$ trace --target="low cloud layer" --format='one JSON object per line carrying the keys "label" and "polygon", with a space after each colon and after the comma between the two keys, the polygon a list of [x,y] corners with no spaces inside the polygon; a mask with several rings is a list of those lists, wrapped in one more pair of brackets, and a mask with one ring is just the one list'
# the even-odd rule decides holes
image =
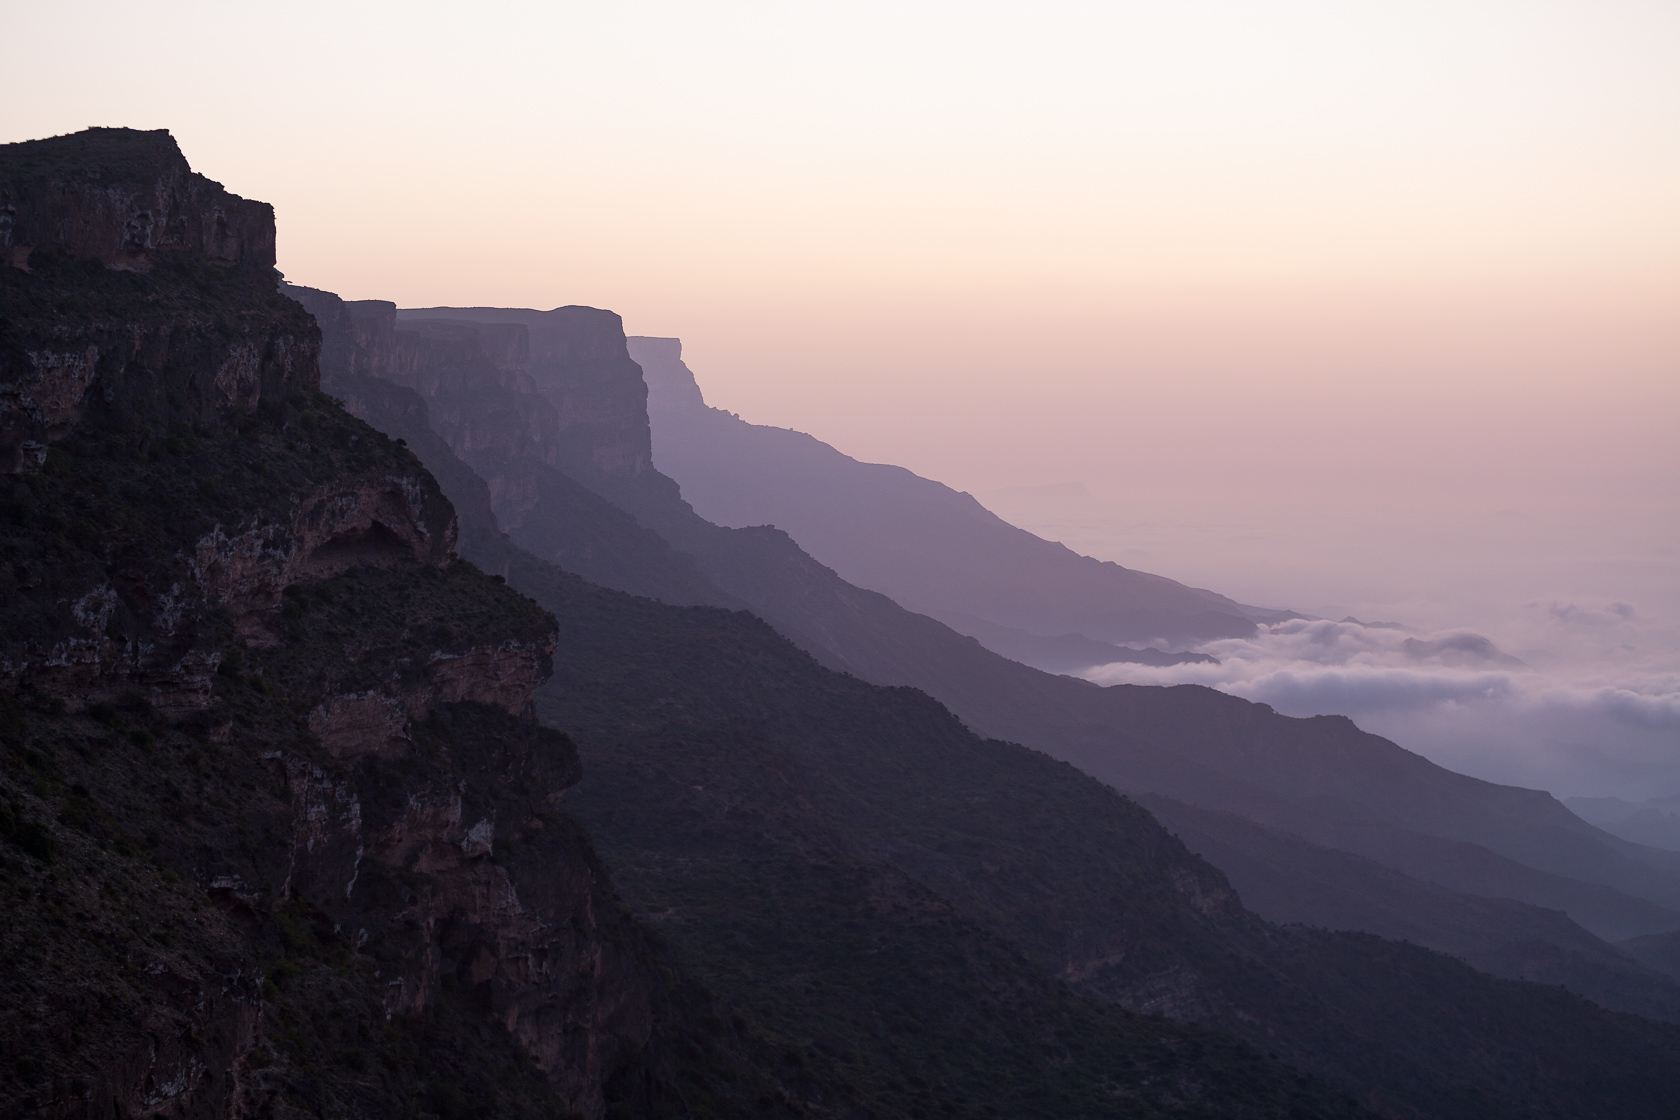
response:
{"label": "low cloud layer", "polygon": [[1339,714],[1451,768],[1496,781],[1552,790],[1560,796],[1609,794],[1638,799],[1680,792],[1680,682],[1672,635],[1650,624],[1629,604],[1531,603],[1497,638],[1467,630],[1417,632],[1402,627],[1356,621],[1294,620],[1268,627],[1252,638],[1220,640],[1196,647],[1221,662],[1163,667],[1118,664],[1094,668],[1084,675],[1098,683],[1199,683],[1268,704],[1289,715]]}

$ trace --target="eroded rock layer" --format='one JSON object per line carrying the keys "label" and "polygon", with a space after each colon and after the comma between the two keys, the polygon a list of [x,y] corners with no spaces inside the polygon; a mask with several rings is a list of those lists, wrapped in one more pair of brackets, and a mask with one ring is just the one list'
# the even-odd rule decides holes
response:
{"label": "eroded rock layer", "polygon": [[318,391],[320,333],[309,313],[277,291],[272,212],[192,173],[167,133],[94,130],[0,150],[0,551],[0,1053],[0,1116],[98,1117],[682,1115],[716,1072],[721,1095],[769,1093],[777,1112],[800,1111],[740,1054],[760,1042],[726,1020],[622,911],[584,836],[558,808],[579,769],[572,743],[533,721],[532,700],[560,639],[552,615],[454,555],[456,516],[419,460]]}

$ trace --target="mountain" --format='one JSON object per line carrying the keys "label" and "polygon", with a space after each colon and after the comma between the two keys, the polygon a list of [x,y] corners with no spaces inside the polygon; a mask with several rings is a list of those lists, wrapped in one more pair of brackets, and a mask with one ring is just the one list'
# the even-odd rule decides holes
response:
{"label": "mountain", "polygon": [[[958,725],[929,720],[854,677],[834,677],[750,617],[665,606],[531,573],[515,563],[508,577],[555,612],[568,636],[564,668],[541,703],[545,717],[585,743],[587,779],[569,799],[606,851],[631,902],[665,930],[706,980],[779,1030],[810,1038],[860,1071],[866,1096],[921,1088],[937,1096],[982,1083],[1066,1110],[1070,1101],[1040,1079],[1046,1055],[1030,1040],[1060,1037],[1069,1019],[1026,991],[1035,984],[984,944],[992,936],[1094,999],[1206,1022],[1276,1049],[1391,1115],[1520,1114],[1535,1103],[1488,1105],[1493,1068],[1410,1049],[1431,1027],[1396,1029],[1396,1006],[1427,992],[1415,1014],[1436,1021],[1444,1002],[1501,1000],[1446,957],[1397,957],[1379,940],[1267,930],[1190,860],[1147,816],[1099,823],[1114,801],[1075,831],[1126,836],[1109,853],[1147,853],[1145,881],[1204,884],[1193,893],[1228,899],[1198,919],[1129,872],[1100,892],[1111,902],[1077,902],[1109,873],[1021,838],[1057,834],[1031,824],[1009,844],[1010,860],[1025,863],[989,902],[972,898],[979,870],[952,877],[937,866],[958,847],[859,835],[831,803],[834,789],[864,786],[880,830],[922,829],[934,817],[926,799],[968,769],[986,773],[977,805],[1010,793],[1000,819],[1022,820],[1021,796],[1064,816],[1101,785],[1065,786],[1073,772],[1005,743],[987,747]],[[702,522],[655,471],[579,472],[693,556],[706,575],[738,590],[823,662],[848,648],[851,660],[898,672],[930,648],[942,670],[1006,669],[1047,687],[1111,692],[1010,664],[936,623],[841,581],[774,529],[727,530]],[[1672,986],[1559,916],[1467,898],[1460,912],[1437,918],[1435,934],[1479,907],[1483,924],[1530,940],[1527,959],[1508,943],[1495,966],[1590,987],[1603,1002],[1668,1015]],[[965,1008],[997,1005],[1002,985],[1033,1030],[1023,1037]],[[1556,1026],[1576,1011],[1512,1010],[1507,1031],[1531,1015]],[[921,918],[898,920],[899,905],[907,915],[948,916],[935,941]],[[1048,927],[1093,956],[1042,944]],[[1139,900],[1130,919],[1103,909],[1123,897]],[[975,1046],[997,1057],[1003,1069],[975,1069]],[[1318,964],[1336,959],[1339,979],[1324,985]],[[1285,740],[1304,722],[1274,717]],[[1039,759],[998,769],[981,758]],[[867,777],[843,777],[833,766],[865,767]],[[925,752],[954,733],[942,759]],[[980,869],[1012,866],[981,854]],[[1383,997],[1355,995],[1389,983]]]}
{"label": "mountain", "polygon": [[[682,486],[683,494],[701,516],[719,524],[738,526],[772,524],[788,532],[806,551],[849,583],[885,594],[910,609],[933,615],[1006,656],[1034,652],[1017,641],[1008,650],[993,643],[997,626],[1046,638],[1072,635],[1107,643],[1159,640],[1186,643],[1255,633],[1255,620],[1287,617],[1287,613],[1248,609],[1223,596],[1079,554],[1014,527],[983,508],[973,497],[894,466],[862,463],[803,433],[748,423],[731,413],[707,406],[675,338],[632,337],[628,350],[646,374],[655,463]],[[1065,649],[1043,661],[1028,662],[1055,672],[1065,661]],[[992,625],[965,629],[967,617]]]}
{"label": "mountain", "polygon": [[[1011,1115],[1167,1115],[1191,1101],[1207,1115],[1357,1116],[1363,1113],[1345,1098],[1245,1044],[1191,1024],[1173,1023],[1077,995],[995,936],[967,923],[953,929],[947,905],[922,884],[899,875],[884,888],[934,912],[932,922],[882,920],[868,933],[875,957],[901,999],[912,998],[924,1013],[967,1023],[980,1018],[993,1024],[987,1033],[906,1039],[904,1048],[845,1050],[820,1040],[814,1052],[790,1051],[791,1065],[837,1066],[826,1091],[838,1080],[879,1116],[915,1115],[925,1107],[961,1115],[991,1116],[998,1102],[1009,1101]],[[767,658],[773,673],[804,672],[798,703],[821,701],[825,679],[848,680],[826,671],[744,612],[672,606],[589,585],[531,555],[495,530],[489,490],[427,424],[428,404],[411,389],[345,371],[356,366],[338,350],[339,369],[327,381],[352,409],[417,450],[440,477],[459,487],[462,549],[486,567],[502,569],[510,582],[567,613],[561,627],[580,663],[684,688],[709,688],[707,675],[697,676],[689,645],[698,634],[711,673],[750,674]],[[640,707],[641,695],[608,676],[562,684],[556,691],[586,714]],[[809,1037],[749,993],[733,1005],[770,1024],[774,1037]],[[837,713],[842,722],[871,711],[894,692],[865,685],[859,713]],[[741,955],[738,966],[769,981],[777,973],[750,949]],[[740,884],[739,906],[774,884],[754,876]],[[749,641],[705,642],[720,625],[725,633],[748,625]],[[746,717],[755,699],[727,692],[721,702]],[[309,298],[336,324],[331,296],[317,292]],[[925,1061],[957,1061],[929,1081]],[[922,965],[929,953],[940,959],[940,976],[924,975]],[[688,642],[676,640],[671,627],[690,633]],[[895,734],[903,735],[901,721],[889,716]]]}
{"label": "mountain", "polygon": [[623,909],[585,834],[558,806],[579,775],[574,745],[531,718],[532,692],[550,671],[557,624],[533,602],[455,555],[457,517],[432,476],[403,446],[351,416],[317,388],[321,332],[305,309],[277,292],[272,211],[194,173],[166,131],[98,129],[0,148],[0,431],[9,455],[0,487],[0,954],[0,1116],[672,1116],[703,1099],[715,1115],[807,1115],[813,1094],[844,1113],[855,1099],[818,1056],[782,1077],[799,1044],[770,1040],[690,981],[671,952]]}
{"label": "mountain", "polygon": [[1672,984],[1672,971],[1623,946],[1619,949],[1585,931],[1564,913],[1503,898],[1470,894],[1412,877],[1370,859],[1317,844],[1232,814],[1201,809],[1156,794],[1138,799],[1191,850],[1222,869],[1249,909],[1272,922],[1367,932],[1444,951],[1494,975],[1558,985],[1583,994],[1608,1007],[1680,1022],[1680,985]]}
{"label": "mountain", "polygon": [[[430,424],[487,486],[499,528],[536,555],[607,586],[672,602],[737,606],[741,603],[708,582],[689,557],[676,553],[664,539],[577,482],[561,466],[600,461],[631,470],[648,465],[646,425],[602,419],[612,401],[627,396],[631,403],[618,409],[640,412],[641,397],[574,372],[564,387],[585,386],[575,394],[555,390],[554,404],[533,384],[531,330],[523,323],[480,324],[423,318],[398,326],[396,305],[381,301],[347,302],[330,293],[288,284],[284,290],[316,315],[328,342],[321,364],[326,388],[342,397],[388,392],[380,386],[404,386],[422,393]],[[560,309],[563,320],[581,328],[586,340],[560,351],[589,353],[601,314],[591,309]],[[538,355],[554,350],[553,329],[536,333],[548,349],[536,349]]]}
{"label": "mountain", "polygon": [[[1500,786],[1455,774],[1335,716],[1300,721],[1206,688],[1098,687],[1006,660],[932,618],[907,611],[886,596],[851,585],[802,550],[786,532],[767,526],[727,529],[703,520],[642,451],[642,426],[631,417],[587,428],[587,453],[559,452],[580,485],[628,513],[693,563],[710,585],[754,610],[822,663],[873,682],[916,687],[936,697],[974,729],[1064,758],[1124,791],[1164,794],[1204,808],[1226,810],[1458,891],[1566,910],[1573,920],[1599,936],[1616,940],[1680,928],[1680,868],[1671,854],[1632,844],[1586,824],[1545,793]],[[536,394],[564,414],[575,385],[632,374],[600,334],[602,318],[566,308],[551,312],[456,308],[398,313],[401,320],[460,314],[481,325],[507,319],[548,324],[547,358],[530,360]],[[626,444],[602,456],[596,432],[617,431]],[[566,369],[566,354],[588,355],[581,372]],[[610,396],[632,408],[637,395],[620,386]],[[580,528],[557,520],[544,531],[563,536]]]}
{"label": "mountain", "polygon": [[1577,816],[1623,839],[1639,844],[1680,852],[1680,795],[1633,802],[1613,797],[1578,797],[1567,799],[1565,803]]}
{"label": "mountain", "polygon": [[[991,647],[1060,671],[1079,658],[1081,634],[1051,640],[998,625],[952,609],[932,611],[944,627],[847,586],[840,573],[807,569],[799,583],[730,588],[789,634],[818,637],[817,657],[873,680],[923,688],[979,730],[1063,757],[1125,790],[1166,794],[1201,806],[1232,811],[1459,890],[1563,909],[1588,929],[1618,939],[1680,926],[1680,865],[1668,855],[1586,824],[1549,796],[1455,775],[1341,720],[1291,724],[1264,707],[1201,689],[1088,689],[1073,681],[1048,679],[962,643],[947,627],[964,628]],[[634,339],[630,344],[646,363],[657,462],[670,462],[692,487],[738,519],[772,516],[799,539],[823,541],[830,556],[869,548],[874,520],[924,543],[912,550],[934,583],[942,564],[952,569],[952,587],[968,586],[964,572],[976,559],[1021,555],[1023,532],[1003,525],[971,500],[898,468],[861,464],[803,434],[747,424],[725,411],[707,408],[674,339]],[[955,512],[1017,544],[964,547]],[[679,518],[618,497],[645,523],[676,539]],[[1038,540],[1032,555],[1057,555],[1060,548]],[[1059,592],[1080,583],[1047,578],[1044,586]],[[1097,562],[1074,557],[1086,573]],[[925,536],[914,524],[940,526]],[[827,581],[826,596],[810,585]]]}
{"label": "mountain", "polygon": [[[1664,1090],[1647,1088],[1670,1028],[1635,1027],[1563,992],[1503,983],[1429,952],[1374,940],[1268,928],[1241,907],[1218,873],[1185,851],[1138,807],[1076,771],[1012,744],[984,743],[926,697],[826,670],[749,614],[672,606],[585,585],[516,560],[508,575],[557,616],[567,640],[540,704],[545,721],[568,729],[584,749],[587,779],[569,793],[634,908],[658,926],[698,975],[778,1034],[804,1038],[859,1079],[862,1099],[955,1114],[1079,1114],[1120,1091],[1128,1113],[1151,1107],[1124,1089],[1084,1095],[1095,1084],[1113,1084],[1119,1072],[1100,1056],[1119,1047],[1176,1094],[1175,1053],[1196,1053],[1204,1087],[1210,1078],[1243,1080],[1245,1098],[1258,1108],[1282,1088],[1262,1068],[1243,1075],[1243,1051],[1195,1036],[1137,1033],[1124,1009],[1153,1011],[1238,1034],[1317,1073],[1391,1116],[1536,1115],[1591,1108],[1659,1114]],[[1605,1076],[1578,1064],[1584,1045],[1601,1061],[1622,1062]],[[1526,1071],[1535,1052],[1559,1065],[1536,1082]],[[1341,1108],[1320,1095],[1307,1109]]]}
{"label": "mountain", "polygon": [[[1495,980],[1443,955],[1370,937],[1267,926],[1245,910],[1222,876],[1175,841],[1139,806],[1069,766],[1011,744],[980,740],[924,695],[825,671],[751,616],[664,606],[571,585],[542,594],[570,638],[538,708],[577,740],[587,774],[567,802],[588,825],[633,909],[660,928],[705,981],[770,1024],[865,1066],[886,1064],[902,1092],[973,1085],[1014,1115],[1016,1055],[1032,1036],[1050,1036],[1078,1066],[1089,1059],[1050,1022],[991,1014],[1018,973],[990,943],[992,937],[1087,998],[1214,1026],[1289,1058],[1387,1116],[1662,1114],[1666,1098],[1593,1104],[1672,1060],[1635,1017],[1610,1015],[1559,989]],[[1610,1038],[1625,1038],[1617,1072],[1597,1065]],[[1007,1072],[976,1061],[976,1052],[1009,1064]]]}

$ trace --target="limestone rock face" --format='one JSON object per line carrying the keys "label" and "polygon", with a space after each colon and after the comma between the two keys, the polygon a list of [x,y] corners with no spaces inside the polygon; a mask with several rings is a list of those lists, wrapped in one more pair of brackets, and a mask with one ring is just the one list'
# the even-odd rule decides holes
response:
{"label": "limestone rock face", "polygon": [[[274,640],[268,625],[281,609],[285,589],[304,587],[358,566],[439,568],[451,559],[456,529],[453,512],[428,475],[347,478],[297,494],[277,516],[258,514],[242,526],[217,524],[143,579],[101,580],[60,607],[61,625],[51,630],[19,633],[0,638],[0,682],[22,682],[85,703],[138,687],[157,708],[177,714],[204,708],[210,702],[210,680],[221,658],[201,640],[208,611],[226,610],[245,639],[266,645]],[[530,657],[486,654],[476,665],[500,678],[519,679],[515,694],[539,670]],[[453,700],[500,695],[506,688],[455,682],[448,686]]]}
{"label": "limestone rock face", "polygon": [[[601,1115],[601,1086],[608,1071],[653,1030],[656,1006],[633,953],[602,934],[623,921],[601,889],[598,870],[571,850],[568,826],[550,812],[578,775],[575,753],[560,735],[529,725],[515,734],[465,707],[440,709],[456,734],[458,768],[446,779],[408,786],[399,800],[363,805],[355,789],[318,768],[291,759],[285,764],[294,802],[294,839],[286,892],[328,912],[353,938],[376,937],[397,952],[382,976],[385,1007],[390,1016],[421,1016],[436,998],[442,977],[481,993],[497,1021],[526,1048],[578,1115]],[[395,912],[374,908],[369,901],[389,895],[381,885],[393,873],[410,886]]]}
{"label": "limestone rock face", "polygon": [[236,196],[192,169],[167,130],[141,131],[123,128],[91,128],[75,134],[5,145],[0,170],[0,258],[17,267],[27,267],[31,251],[40,248],[100,261],[112,268],[148,271],[161,260],[188,259],[223,267],[273,268],[275,261],[275,226],[272,206]]}
{"label": "limestone rock face", "polygon": [[[261,640],[286,587],[318,581],[359,565],[436,567],[448,561],[455,543],[454,512],[419,464],[382,457],[367,435],[333,433],[350,458],[321,478],[247,479],[251,502],[229,502],[223,490],[227,469],[267,470],[257,439],[226,441],[215,454],[205,444],[254,426],[274,433],[273,454],[323,434],[309,405],[319,380],[319,330],[306,312],[274,290],[272,208],[234,196],[191,170],[168,133],[98,128],[77,135],[0,146],[0,243],[19,267],[0,267],[0,467],[23,479],[13,499],[38,508],[27,479],[43,470],[51,446],[77,432],[84,443],[131,446],[142,463],[191,456],[200,498],[212,498],[203,527],[140,570],[121,572],[114,553],[82,574],[42,557],[41,577],[17,576],[22,594],[56,599],[31,625],[0,637],[0,681],[23,681],[78,701],[139,687],[159,709],[179,713],[205,707],[220,657],[202,637],[208,612],[225,609],[245,636]],[[186,528],[188,509],[141,484],[147,470],[125,469],[105,458],[105,467],[77,483],[138,505],[157,499],[149,517]],[[90,519],[80,535],[85,544],[109,552],[120,547],[112,526]]]}
{"label": "limestone rock face", "polygon": [[647,417],[647,390],[640,367],[629,357],[621,317],[612,311],[580,306],[566,306],[547,311],[495,308],[451,308],[404,309],[398,313],[399,330],[413,321],[446,319],[484,324],[520,324],[529,330],[529,370],[532,386],[555,410],[558,425],[556,466],[579,478],[595,473],[634,479],[653,470],[651,435]]}
{"label": "limestone rock face", "polygon": [[454,513],[429,479],[417,473],[341,479],[295,496],[284,518],[263,519],[230,533],[219,524],[197,542],[189,565],[197,587],[215,604],[229,608],[248,632],[255,631],[264,615],[279,608],[285,587],[331,577],[356,566],[442,566],[452,553],[456,532]]}
{"label": "limestone rock face", "polygon": [[739,607],[740,602],[711,583],[689,558],[594,487],[603,479],[635,486],[671,486],[655,471],[611,475],[597,468],[579,437],[588,430],[566,426],[556,405],[540,389],[531,347],[542,331],[516,317],[548,313],[508,312],[516,319],[434,319],[398,314],[391,304],[375,301],[347,302],[328,292],[288,285],[283,290],[314,315],[323,333],[322,384],[353,413],[392,437],[402,437],[433,471],[462,514],[462,553],[490,571],[507,575],[509,541],[562,568],[605,586],[674,603]]}
{"label": "limestone rock face", "polygon": [[[558,636],[552,615],[454,555],[455,512],[417,457],[319,392],[320,331],[309,311],[275,289],[272,212],[192,173],[166,133],[96,131],[0,148],[0,486],[0,834],[8,883],[30,882],[0,908],[7,999],[0,999],[0,1052],[31,1059],[0,1077],[0,1117],[373,1117],[445,1109],[483,1076],[489,1098],[521,1101],[493,1114],[606,1116],[609,1090],[647,1115],[680,1113],[658,1032],[672,1021],[670,968],[617,903],[584,835],[557,808],[580,771],[571,742],[534,722],[532,693],[550,674]],[[375,302],[325,308],[343,316],[344,362],[460,394],[531,395],[527,328],[437,324],[395,331],[395,307]],[[499,430],[493,418],[456,436],[486,451],[551,438],[556,425]],[[410,1040],[442,1038],[446,1050],[500,1066],[439,1071]],[[35,857],[9,845],[19,819],[34,829]],[[314,1037],[323,1023],[339,1034],[329,1048]]]}
{"label": "limestone rock face", "polygon": [[[237,197],[190,169],[168,132],[95,129],[46,140],[0,145],[0,407],[0,474],[38,470],[48,446],[90,415],[160,422],[216,422],[225,412],[246,413],[317,385],[319,333],[309,318],[274,291],[274,219],[271,206]],[[156,282],[144,284],[123,273],[151,273]]]}

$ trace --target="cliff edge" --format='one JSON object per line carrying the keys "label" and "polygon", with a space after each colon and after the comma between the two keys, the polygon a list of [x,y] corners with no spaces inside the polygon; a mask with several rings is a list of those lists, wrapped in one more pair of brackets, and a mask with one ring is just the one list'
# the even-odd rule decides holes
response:
{"label": "cliff edge", "polygon": [[0,148],[5,257],[0,269],[0,899],[0,1052],[0,1117],[469,1116],[681,1116],[714,1074],[752,1096],[776,1087],[739,1056],[750,1043],[620,907],[586,837],[558,806],[580,772],[570,740],[535,723],[531,703],[561,637],[551,614],[455,555],[457,517],[430,474],[407,448],[356,419],[318,389],[321,334],[309,313],[276,290],[272,212],[192,173],[167,133],[102,129]]}

